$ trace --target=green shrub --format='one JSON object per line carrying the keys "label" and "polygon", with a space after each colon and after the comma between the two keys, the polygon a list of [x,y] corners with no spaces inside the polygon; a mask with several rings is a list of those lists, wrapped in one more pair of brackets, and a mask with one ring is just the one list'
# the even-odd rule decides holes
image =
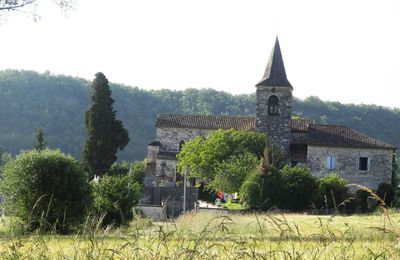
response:
{"label": "green shrub", "polygon": [[343,202],[349,197],[349,193],[346,181],[342,178],[335,174],[331,174],[318,180],[318,185],[317,194],[315,200],[315,206],[319,209],[325,208],[326,209],[333,209],[337,210],[344,207],[340,204]]}
{"label": "green shrub", "polygon": [[294,167],[285,166],[280,172],[282,180],[283,187],[281,198],[277,198],[277,204],[279,208],[292,210],[293,211],[299,211],[303,210],[308,209],[312,202],[315,193],[317,188],[316,178],[311,175],[310,171],[306,168],[296,166]]}
{"label": "green shrub", "polygon": [[122,176],[110,176],[106,175],[98,181],[92,181],[92,186],[94,201],[94,209],[96,214],[99,215],[105,214],[103,221],[103,225],[107,225],[111,224],[116,225],[127,224],[133,215],[132,208],[139,200],[141,192],[141,185],[137,182],[133,182],[133,176],[128,175]]}
{"label": "green shrub", "polygon": [[391,184],[387,183],[380,183],[377,190],[377,194],[385,203],[385,205],[390,207],[392,204],[395,198],[395,190],[393,186]]}
{"label": "green shrub", "polygon": [[63,233],[69,232],[76,226],[84,221],[86,210],[90,203],[90,188],[88,182],[88,176],[82,169],[79,162],[73,158],[58,151],[46,149],[42,151],[31,150],[20,153],[15,160],[8,162],[4,167],[3,174],[3,178],[0,184],[0,192],[4,197],[4,207],[8,215],[19,218],[28,232],[39,228],[44,231],[53,231]]}
{"label": "green shrub", "polygon": [[239,196],[240,194],[240,202],[247,208],[254,209],[259,209],[262,203],[261,185],[261,181],[262,179],[260,173],[257,171],[253,171],[255,172],[251,173],[242,185],[240,189]]}
{"label": "green shrub", "polygon": [[144,178],[146,174],[146,167],[147,163],[146,159],[141,161],[135,161],[132,166],[132,170],[130,162],[124,161],[121,163],[115,162],[111,167],[109,171],[107,171],[106,175],[119,176],[123,176],[129,174],[131,170],[131,172],[133,177],[133,182],[137,182],[142,185]]}

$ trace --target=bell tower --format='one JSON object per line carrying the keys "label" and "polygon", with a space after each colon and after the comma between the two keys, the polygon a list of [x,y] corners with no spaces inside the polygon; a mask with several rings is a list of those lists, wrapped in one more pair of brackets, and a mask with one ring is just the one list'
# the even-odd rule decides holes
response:
{"label": "bell tower", "polygon": [[290,141],[292,97],[292,93],[293,87],[287,79],[283,60],[278,38],[277,37],[266,67],[264,75],[260,82],[256,84],[256,126],[257,130],[266,134],[271,143],[281,148],[287,157],[289,156],[290,146]]}

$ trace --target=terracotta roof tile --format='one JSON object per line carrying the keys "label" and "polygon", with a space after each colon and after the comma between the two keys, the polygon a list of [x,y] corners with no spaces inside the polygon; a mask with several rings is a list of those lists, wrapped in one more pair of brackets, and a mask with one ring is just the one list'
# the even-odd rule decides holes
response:
{"label": "terracotta roof tile", "polygon": [[308,128],[308,145],[334,146],[345,147],[375,148],[396,149],[395,146],[385,143],[384,142],[368,136],[358,131],[351,128],[345,126],[335,125],[310,124]]}
{"label": "terracotta roof tile", "polygon": [[255,117],[226,116],[204,115],[181,115],[159,114],[156,121],[156,127],[165,127],[188,128],[213,129],[228,129],[232,128],[236,129],[245,130],[255,129]]}
{"label": "terracotta roof tile", "polygon": [[308,125],[313,124],[315,124],[315,122],[314,120],[304,119],[292,119],[291,122],[291,132],[307,132],[308,128]]}
{"label": "terracotta roof tile", "polygon": [[[158,114],[156,122],[156,127],[192,128],[209,129],[229,129],[231,128],[243,130],[251,130],[255,129],[256,119],[253,117],[231,116],[227,116],[203,115],[180,115],[162,114]],[[309,124],[316,123],[312,120],[304,119],[292,120],[292,132],[306,132]]]}

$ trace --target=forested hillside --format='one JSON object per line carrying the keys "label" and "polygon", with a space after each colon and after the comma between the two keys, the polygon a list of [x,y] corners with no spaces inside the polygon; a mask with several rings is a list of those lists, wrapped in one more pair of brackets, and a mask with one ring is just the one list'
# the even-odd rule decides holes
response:
{"label": "forested hillside", "polygon": [[[8,70],[0,72],[0,144],[5,151],[15,154],[22,149],[29,149],[33,146],[36,129],[42,128],[48,145],[52,148],[58,148],[80,159],[86,134],[83,119],[84,113],[88,107],[88,103],[91,92],[90,82],[80,79],[64,76],[57,76],[47,73],[41,74],[30,71],[22,71]],[[111,87],[118,118],[122,120],[130,135],[131,142],[119,155],[120,160],[144,159],[146,151],[146,145],[153,140],[155,133],[154,123],[157,113],[208,114],[217,114],[253,116],[255,112],[255,95],[235,95],[210,89],[197,90],[189,89],[182,91],[160,90],[148,91],[121,85],[112,84]],[[295,98],[293,106],[293,114],[312,119],[322,123],[347,125],[379,139],[400,146],[400,110],[371,105],[346,105],[335,102],[324,102],[314,96],[302,101]]]}

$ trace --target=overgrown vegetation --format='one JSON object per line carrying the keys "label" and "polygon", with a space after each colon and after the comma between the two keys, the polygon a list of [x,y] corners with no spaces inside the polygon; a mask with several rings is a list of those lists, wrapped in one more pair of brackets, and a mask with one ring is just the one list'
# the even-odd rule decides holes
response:
{"label": "overgrown vegetation", "polygon": [[101,229],[97,222],[87,221],[86,228],[82,228],[79,233],[69,236],[23,236],[11,235],[4,229],[3,225],[8,223],[8,219],[2,219],[0,226],[0,258],[5,259],[163,259],[167,258],[180,259],[396,259],[400,254],[398,243],[400,236],[399,226],[400,214],[383,212],[379,214],[356,216],[309,216],[301,214],[281,214],[277,212],[271,212],[260,214],[236,215],[188,214],[182,216],[174,222],[156,223],[140,218],[136,218],[127,229]]}
{"label": "overgrown vegetation", "polygon": [[[0,129],[0,145],[4,146],[5,151],[15,155],[22,149],[31,149],[35,136],[32,129],[43,128],[49,148],[60,148],[63,152],[68,153],[80,160],[84,142],[85,142],[84,113],[87,109],[87,103],[90,97],[90,82],[81,79],[46,73],[41,74],[29,71],[21,71],[9,70],[0,72]],[[119,160],[141,160],[145,157],[147,144],[153,141],[155,133],[154,123],[157,113],[232,115],[255,116],[255,94],[245,95],[233,95],[211,89],[188,89],[183,91],[161,90],[149,91],[115,84],[111,84],[117,117],[122,120],[133,141],[118,155]],[[400,147],[400,110],[371,105],[346,105],[335,102],[325,102],[315,97],[311,97],[304,100],[293,99],[293,116],[299,116],[315,120],[320,123],[345,125],[361,131],[369,135]]]}
{"label": "overgrown vegetation", "polygon": [[100,179],[91,183],[93,192],[95,214],[98,216],[102,216],[102,225],[115,225],[113,226],[125,225],[132,219],[133,215],[132,207],[137,203],[141,194],[141,185],[137,182],[134,181],[133,175],[125,174],[127,175],[114,175],[110,176],[106,175]]}
{"label": "overgrown vegetation", "polygon": [[16,218],[23,225],[23,229],[30,231],[35,230],[39,228],[44,231],[66,233],[76,228],[79,224],[83,223],[88,209],[91,204],[90,189],[88,183],[88,177],[81,167],[80,163],[70,156],[62,153],[58,150],[51,150],[47,149],[42,151],[36,150],[22,152],[15,159],[8,162],[4,167],[0,184],[0,193],[4,198],[4,202],[0,205],[4,208],[7,215]]}

